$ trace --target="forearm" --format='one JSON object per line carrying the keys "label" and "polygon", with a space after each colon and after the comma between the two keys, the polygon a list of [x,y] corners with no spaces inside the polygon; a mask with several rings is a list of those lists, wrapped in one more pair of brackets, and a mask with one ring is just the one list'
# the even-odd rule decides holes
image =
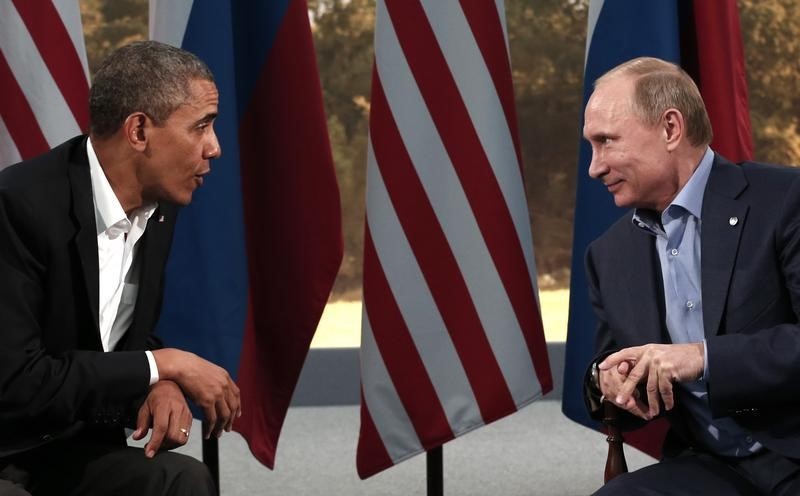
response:
{"label": "forearm", "polygon": [[737,410],[768,407],[793,406],[800,404],[800,333],[800,327],[792,324],[783,324],[748,334],[740,333],[715,336],[707,340],[708,354],[708,381],[709,399],[714,415],[729,415]]}

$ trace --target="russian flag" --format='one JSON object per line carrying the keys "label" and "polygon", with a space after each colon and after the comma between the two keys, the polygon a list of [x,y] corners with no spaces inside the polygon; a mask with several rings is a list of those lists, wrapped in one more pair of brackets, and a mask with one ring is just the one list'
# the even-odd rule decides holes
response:
{"label": "russian flag", "polygon": [[191,351],[226,368],[241,387],[243,414],[234,427],[246,438],[255,457],[272,469],[279,433],[312,338],[342,258],[342,241],[340,205],[305,0],[235,1],[205,0],[150,0],[150,37],[190,50],[206,62],[214,74],[220,94],[220,113],[215,126],[224,154],[212,163],[212,174],[195,194],[192,204],[181,211],[167,271],[164,304],[158,330],[167,345]]}
{"label": "russian flag", "polygon": [[[705,101],[714,131],[713,149],[735,162],[752,158],[752,148],[744,57],[736,0],[705,1],[645,2],[638,0],[594,0],[590,3],[584,81],[584,107],[591,93],[594,81],[608,70],[625,61],[640,56],[652,56],[680,64],[697,82]],[[602,234],[625,211],[615,206],[612,198],[599,183],[588,176],[591,148],[586,140],[581,140],[578,168],[577,192],[575,212],[568,331],[566,351],[562,410],[566,416],[582,424],[595,428],[599,425],[589,418],[584,405],[583,394],[584,374],[594,354],[595,319],[589,302],[584,262],[584,256],[589,243]],[[666,426],[665,421],[660,421],[627,436],[629,443],[658,458]]]}

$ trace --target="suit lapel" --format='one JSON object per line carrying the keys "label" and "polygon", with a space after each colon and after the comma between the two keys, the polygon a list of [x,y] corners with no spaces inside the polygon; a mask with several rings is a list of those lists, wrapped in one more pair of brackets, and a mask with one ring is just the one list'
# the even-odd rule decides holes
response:
{"label": "suit lapel", "polygon": [[98,338],[99,340],[99,326],[98,322],[99,308],[99,269],[96,226],[89,166],[84,140],[80,141],[70,159],[69,178],[72,195],[72,218],[76,228],[75,243],[81,265],[88,296],[91,312]]}
{"label": "suit lapel", "polygon": [[727,299],[729,287],[741,237],[749,207],[745,202],[736,199],[747,186],[747,182],[741,169],[716,155],[704,197],[702,212],[701,237],[701,267],[704,333],[707,338],[717,334]]}

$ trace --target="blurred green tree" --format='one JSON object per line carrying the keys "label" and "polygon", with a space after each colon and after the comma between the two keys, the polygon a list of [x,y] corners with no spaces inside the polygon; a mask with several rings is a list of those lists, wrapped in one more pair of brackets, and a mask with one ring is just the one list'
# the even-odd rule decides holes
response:
{"label": "blurred green tree", "polygon": [[800,130],[798,123],[800,116],[800,19],[797,13],[800,8],[800,0],[739,0],[740,19],[744,41],[755,155],[758,160],[776,163],[800,165]]}
{"label": "blurred green tree", "polygon": [[321,79],[336,170],[342,201],[345,252],[340,272],[334,287],[334,298],[360,299],[364,225],[368,121],[371,78],[373,59],[374,0],[310,0],[308,4]]}
{"label": "blurred green tree", "polygon": [[99,62],[115,49],[133,41],[148,39],[148,0],[81,0],[80,5],[90,72],[93,74]]}
{"label": "blurred green tree", "polygon": [[[523,160],[540,283],[540,287],[565,287],[569,280],[578,146],[588,0],[506,0],[505,4]],[[307,0],[317,54],[330,135],[343,207],[345,256],[334,290],[334,298],[354,299],[360,296],[363,242],[366,157],[370,88],[373,60],[374,0]],[[800,164],[800,28],[800,0],[738,0],[745,48],[756,159],[789,164]],[[148,0],[80,0],[91,71],[112,50],[131,41],[147,37]]]}

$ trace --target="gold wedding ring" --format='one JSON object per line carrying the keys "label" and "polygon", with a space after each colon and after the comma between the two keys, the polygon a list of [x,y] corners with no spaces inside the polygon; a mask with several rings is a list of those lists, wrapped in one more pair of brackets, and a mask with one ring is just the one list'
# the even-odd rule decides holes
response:
{"label": "gold wedding ring", "polygon": [[185,428],[180,428],[179,431],[185,435],[187,438],[189,435],[189,430]]}

